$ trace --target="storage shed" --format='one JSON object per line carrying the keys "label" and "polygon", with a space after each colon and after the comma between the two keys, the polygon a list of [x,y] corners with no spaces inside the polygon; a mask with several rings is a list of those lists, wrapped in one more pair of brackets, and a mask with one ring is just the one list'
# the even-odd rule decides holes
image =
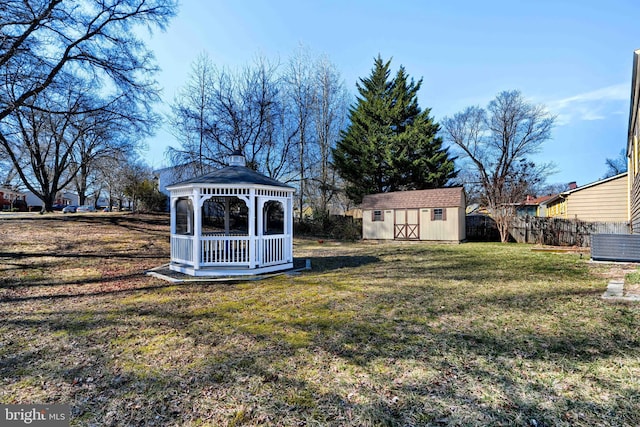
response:
{"label": "storage shed", "polygon": [[466,197],[463,187],[444,188],[393,192],[368,195],[364,197],[361,205],[363,218],[363,239],[411,240],[459,242],[466,239],[465,222]]}
{"label": "storage shed", "polygon": [[293,211],[292,204],[293,188],[245,167],[245,160],[241,153],[235,151],[230,157],[228,166],[205,175],[167,186],[170,192],[171,224],[171,270],[195,276],[253,275],[293,268]]}

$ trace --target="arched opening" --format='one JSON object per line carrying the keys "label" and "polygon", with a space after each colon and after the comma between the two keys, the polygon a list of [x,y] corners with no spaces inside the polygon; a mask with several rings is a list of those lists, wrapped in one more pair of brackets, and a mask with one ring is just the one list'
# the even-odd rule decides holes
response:
{"label": "arched opening", "polygon": [[249,223],[247,206],[244,201],[236,197],[214,197],[205,201],[202,208],[202,234],[209,236],[247,236]]}
{"label": "arched opening", "polygon": [[264,234],[269,235],[284,234],[284,207],[282,203],[278,201],[267,201],[264,206],[263,216],[264,220]]}
{"label": "arched opening", "polygon": [[176,203],[175,232],[179,235],[189,235],[193,236],[194,232],[194,217],[193,204],[189,198],[179,198]]}

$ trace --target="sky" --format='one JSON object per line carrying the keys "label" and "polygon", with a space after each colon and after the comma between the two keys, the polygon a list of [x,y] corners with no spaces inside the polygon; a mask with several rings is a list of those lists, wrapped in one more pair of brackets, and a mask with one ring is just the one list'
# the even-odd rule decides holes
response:
{"label": "sky", "polygon": [[[159,113],[166,114],[176,94],[188,79],[192,63],[200,53],[206,52],[216,67],[234,70],[251,63],[259,55],[283,65],[301,45],[314,55],[326,55],[339,71],[347,89],[355,96],[357,80],[370,76],[376,56],[391,60],[392,76],[402,64],[411,78],[424,80],[417,98],[422,109],[429,108],[436,122],[474,105],[484,107],[503,90],[519,90],[531,103],[544,105],[557,119],[551,138],[532,159],[540,164],[553,162],[546,183],[567,183],[573,181],[583,185],[602,179],[606,171],[605,158],[617,158],[626,145],[633,50],[640,48],[640,0],[580,1],[546,0],[475,1],[446,0],[182,0],[178,14],[164,32],[156,31],[146,37],[148,47],[154,52],[161,71],[156,77],[163,90],[163,102],[156,107]],[[146,159],[155,168],[166,166],[165,152],[168,146],[179,146],[165,124],[147,143]]]}

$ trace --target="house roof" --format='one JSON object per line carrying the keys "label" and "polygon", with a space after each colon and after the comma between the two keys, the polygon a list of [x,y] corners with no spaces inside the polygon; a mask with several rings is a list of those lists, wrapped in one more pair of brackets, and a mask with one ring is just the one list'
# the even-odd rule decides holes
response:
{"label": "house roof", "polygon": [[0,186],[0,192],[11,194],[24,195],[26,195],[26,193],[21,191],[15,190],[8,187],[6,187]]}
{"label": "house roof", "polygon": [[244,166],[228,166],[204,175],[196,177],[167,186],[167,190],[176,187],[189,186],[195,184],[218,184],[227,185],[231,184],[248,185],[262,185],[279,187],[284,188],[294,188],[272,178],[265,176]]}
{"label": "house roof", "polygon": [[542,196],[535,198],[525,200],[521,205],[526,206],[537,206],[542,203],[554,197],[554,195],[545,195],[547,196]]}
{"label": "house roof", "polygon": [[414,208],[437,207],[465,207],[465,200],[463,187],[450,187],[445,188],[391,192],[374,194],[364,196],[361,206],[362,209],[399,209]]}

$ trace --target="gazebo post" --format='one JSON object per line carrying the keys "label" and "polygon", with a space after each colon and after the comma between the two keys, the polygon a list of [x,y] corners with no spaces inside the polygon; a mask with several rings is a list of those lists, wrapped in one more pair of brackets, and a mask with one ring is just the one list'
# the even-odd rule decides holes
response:
{"label": "gazebo post", "polygon": [[249,255],[250,263],[249,268],[253,270],[256,266],[256,260],[258,254],[259,258],[259,251],[256,255],[257,246],[256,242],[257,242],[255,226],[255,214],[256,216],[255,208],[256,200],[255,193],[255,189],[251,188],[249,191],[249,195],[247,199],[248,217],[248,224],[249,246]]}
{"label": "gazebo post", "polygon": [[293,202],[292,197],[287,197],[286,202],[284,205],[284,227],[283,231],[285,235],[285,243],[286,257],[287,261],[293,262]]}
{"label": "gazebo post", "polygon": [[225,235],[228,236],[230,235],[230,211],[229,213],[230,207],[230,197],[224,197],[224,217]]}
{"label": "gazebo post", "polygon": [[257,198],[256,208],[257,230],[258,246],[257,244],[258,258],[258,264],[261,265],[263,264],[264,247],[264,238],[263,240],[264,232],[264,200],[262,196]]}
{"label": "gazebo post", "polygon": [[200,198],[200,187],[196,186],[193,190],[192,198],[193,198],[194,221],[193,228],[194,226],[193,241],[193,267],[195,271],[200,269],[201,258],[200,254],[202,226],[202,206]]}
{"label": "gazebo post", "polygon": [[172,196],[170,199],[170,235],[172,236],[177,233],[176,232],[176,206],[178,198]]}

